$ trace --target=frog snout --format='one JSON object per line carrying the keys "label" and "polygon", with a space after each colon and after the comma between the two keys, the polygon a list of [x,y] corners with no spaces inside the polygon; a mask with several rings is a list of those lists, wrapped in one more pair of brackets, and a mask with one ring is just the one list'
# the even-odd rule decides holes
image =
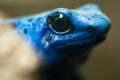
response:
{"label": "frog snout", "polygon": [[110,28],[110,24],[106,24],[106,25],[105,27],[105,23],[103,26],[98,27],[98,28],[100,32],[97,37],[97,41],[95,42],[99,43],[105,40],[108,32]]}
{"label": "frog snout", "polygon": [[110,28],[110,24],[106,24],[108,25],[102,27],[102,25],[99,29],[101,30],[101,34],[104,38],[106,36]]}

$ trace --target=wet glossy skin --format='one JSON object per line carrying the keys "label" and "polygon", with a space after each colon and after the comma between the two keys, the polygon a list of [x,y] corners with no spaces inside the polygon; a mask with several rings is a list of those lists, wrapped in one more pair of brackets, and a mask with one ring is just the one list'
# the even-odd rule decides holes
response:
{"label": "wet glossy skin", "polygon": [[[53,10],[27,17],[23,17],[13,20],[7,22],[10,22],[16,24],[16,31],[20,33],[20,34],[25,40],[31,44],[40,58],[41,59],[43,60],[43,64],[58,64],[62,61],[69,57],[80,56],[81,59],[84,54],[84,52],[85,52],[92,48],[92,47],[100,42],[102,42],[105,38],[110,26],[110,21],[101,11],[97,5],[93,4],[88,4],[86,5],[85,5],[76,9],[72,10],[64,8],[58,8],[54,10]],[[42,54],[41,52],[42,50]]]}

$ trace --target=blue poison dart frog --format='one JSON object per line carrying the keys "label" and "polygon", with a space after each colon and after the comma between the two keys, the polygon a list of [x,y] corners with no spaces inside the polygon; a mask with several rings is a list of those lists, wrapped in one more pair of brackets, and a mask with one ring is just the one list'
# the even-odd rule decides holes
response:
{"label": "blue poison dart frog", "polygon": [[[15,24],[16,30],[22,37],[23,38],[33,47],[40,59],[42,59],[42,63],[44,67],[58,67],[62,66],[71,68],[76,67],[76,65],[80,64],[84,61],[85,61],[89,54],[88,51],[96,45],[105,40],[105,39],[110,27],[110,23],[111,23],[109,19],[100,9],[96,4],[87,4],[72,10],[64,8],[58,8],[53,10],[40,13],[35,15],[22,17],[8,20],[6,20],[6,23],[11,24]],[[54,76],[55,80],[65,80],[63,79],[56,79],[55,77],[56,75]],[[62,71],[60,68],[60,73],[62,73]],[[66,72],[71,72],[69,71],[68,71]],[[65,75],[64,71],[63,72]]]}

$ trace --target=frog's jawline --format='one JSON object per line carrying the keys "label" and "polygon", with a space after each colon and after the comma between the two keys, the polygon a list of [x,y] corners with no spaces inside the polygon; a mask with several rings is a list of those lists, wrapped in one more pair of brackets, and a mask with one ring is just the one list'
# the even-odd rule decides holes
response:
{"label": "frog's jawline", "polygon": [[[80,62],[77,64],[81,63],[87,60],[86,60],[89,54],[89,52],[91,50],[91,48],[95,47],[97,45],[102,42],[106,39],[106,37],[101,37],[96,39],[97,39],[91,42],[88,43],[87,44],[82,44],[81,46],[80,44],[75,44],[76,45],[66,46],[66,47],[60,48],[58,49],[58,51],[56,51],[57,52],[57,54],[61,54],[62,53],[62,54],[70,54],[68,55],[68,58],[70,58],[70,60],[81,59],[78,62]],[[71,56],[74,57],[71,59]],[[63,61],[67,61],[67,60],[63,60]],[[68,59],[66,58],[66,59]],[[56,49],[57,50],[57,49]]]}
{"label": "frog's jawline", "polygon": [[[102,42],[107,38],[105,37],[98,39],[89,43],[80,45],[81,44],[77,44],[69,46],[64,47],[57,49],[54,48],[54,50],[57,54],[58,55],[66,55],[66,57],[61,60],[60,61],[58,65],[58,61],[54,59],[53,60],[51,64],[55,64],[52,66],[72,66],[70,67],[74,66],[74,64],[73,65],[71,61],[73,61],[73,62],[74,63],[74,61],[76,61],[75,63],[78,64],[80,64],[87,60],[88,56],[90,55],[89,52],[91,49],[92,48],[96,46],[98,44]],[[51,66],[53,65],[48,65]],[[70,63],[69,62],[70,59]]]}
{"label": "frog's jawline", "polygon": [[[53,48],[56,50],[58,50],[58,52],[62,51],[67,51],[71,50],[75,51],[80,49],[82,47],[86,46],[86,48],[89,47],[91,47],[98,44],[102,42],[106,39],[106,36],[102,37],[100,37],[87,43],[83,44],[79,44],[79,42],[78,42],[75,44],[67,45],[66,47],[66,44],[59,44],[54,46]],[[64,47],[63,48],[63,46],[64,46]],[[66,49],[67,49],[68,50],[66,50]]]}

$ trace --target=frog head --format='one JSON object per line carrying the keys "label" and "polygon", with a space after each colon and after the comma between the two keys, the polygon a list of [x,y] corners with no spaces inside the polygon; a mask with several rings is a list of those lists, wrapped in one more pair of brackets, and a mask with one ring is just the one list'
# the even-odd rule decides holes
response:
{"label": "frog head", "polygon": [[[92,48],[95,45],[105,40],[106,36],[110,26],[110,21],[101,11],[101,10],[95,7],[91,9],[92,8],[86,7],[89,5],[87,5],[80,8],[73,10],[68,9],[64,8],[58,8],[54,10],[43,13],[38,15],[25,18],[20,18],[17,22],[16,26],[17,30],[22,36],[27,41],[31,44],[38,54],[39,56],[43,58],[44,56],[44,63],[52,63],[50,64],[56,63],[58,64],[59,62],[67,60],[69,58],[77,58],[79,55],[80,59],[86,55],[88,55],[85,52]],[[39,52],[42,50],[42,53]]]}

